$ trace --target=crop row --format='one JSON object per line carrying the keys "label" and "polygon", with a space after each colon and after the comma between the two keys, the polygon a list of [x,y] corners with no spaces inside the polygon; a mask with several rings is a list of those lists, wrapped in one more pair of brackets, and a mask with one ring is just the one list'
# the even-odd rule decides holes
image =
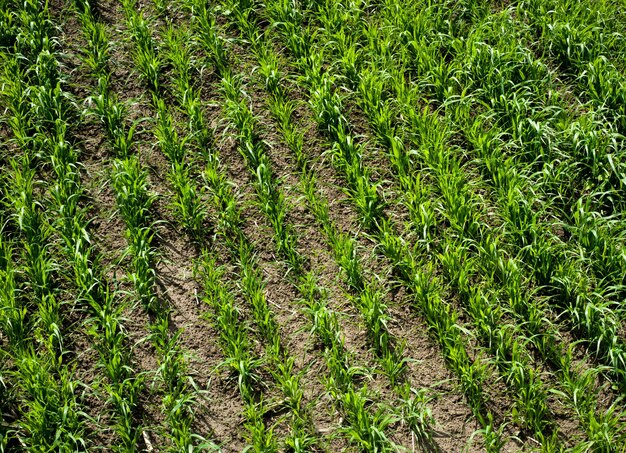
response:
{"label": "crop row", "polygon": [[[235,15],[237,25],[247,42],[251,43],[268,96],[267,104],[289,149],[293,152],[300,178],[300,189],[307,199],[308,206],[318,221],[338,266],[343,272],[346,283],[354,295],[351,300],[360,313],[366,328],[371,346],[375,352],[381,368],[387,376],[392,386],[404,403],[399,410],[415,435],[423,441],[429,441],[431,434],[429,423],[432,423],[430,412],[425,405],[424,393],[411,388],[404,375],[406,363],[401,345],[387,329],[389,319],[383,293],[372,281],[368,282],[364,273],[354,238],[339,229],[331,219],[328,202],[317,192],[315,174],[312,170],[310,157],[303,150],[303,132],[292,122],[295,104],[287,97],[279,64],[279,57],[267,36],[252,26],[255,16],[253,5],[248,5],[248,9]],[[237,10],[234,6],[229,4],[228,10]]]}
{"label": "crop row", "polygon": [[[564,194],[562,190],[554,189],[554,182],[570,187],[575,185],[570,175],[575,173],[542,163],[548,158],[541,156],[549,148],[541,143],[556,144],[559,136],[542,130],[544,137],[538,140],[533,133],[539,125],[533,125],[533,120],[526,122],[516,109],[525,102],[536,102],[531,118],[556,125],[566,110],[562,102],[550,101],[550,75],[542,64],[505,34],[499,44],[502,48],[488,47],[488,31],[477,31],[468,46],[451,62],[457,65],[457,74],[448,76],[449,80],[458,79],[477,89],[470,95],[459,94],[453,83],[448,89],[447,100],[443,106],[477,155],[476,160],[494,191],[503,194],[499,200],[510,238],[509,250],[516,254],[521,251],[520,259],[531,264],[526,268],[541,286],[548,284],[552,287],[549,293],[557,303],[574,315],[574,326],[590,338],[590,343],[609,358],[619,376],[622,347],[616,335],[619,316],[611,299],[616,296],[614,290],[619,283],[612,278],[611,265],[596,273],[600,280],[596,284],[603,292],[588,293],[582,281],[590,288],[594,286],[593,280],[583,277],[592,261],[594,265],[612,262],[617,264],[622,258],[619,249],[602,248],[603,243],[612,242],[602,235],[608,231],[601,227],[603,220],[598,212],[587,211],[594,203],[593,196],[579,199],[566,198],[572,211],[570,215],[558,203],[552,204],[550,198],[560,199],[552,190]],[[552,216],[562,216],[563,226],[576,234],[582,246],[586,247],[590,243],[585,239],[597,238],[598,253],[602,249],[606,256],[581,257],[577,247],[564,242],[551,229],[550,222],[558,221]],[[596,123],[586,121],[584,117],[576,121],[569,119],[568,126],[579,139],[585,135],[601,137],[602,130],[596,130]],[[529,74],[513,92],[520,93],[516,99],[507,100],[501,87],[504,80],[514,79],[515,72]],[[434,68],[409,68],[419,77],[418,84],[425,88],[432,86]],[[511,150],[497,143],[505,134],[511,134],[523,145],[526,152],[535,150],[537,154],[527,155],[518,151],[517,144]],[[492,109],[473,119],[468,118],[468,106],[460,108],[454,106],[468,103],[478,109],[481,102],[491,105]],[[493,124],[492,118],[496,111],[501,121],[506,120],[508,124]],[[434,42],[425,52],[430,55],[441,43]],[[481,55],[497,58],[498,64],[492,59],[489,64],[481,59]],[[537,165],[544,165],[543,171],[537,172]],[[555,256],[567,259],[563,265]],[[493,18],[487,17],[484,22],[492,24]],[[545,99],[546,105],[541,104],[535,99]],[[499,72],[488,69],[496,66],[500,68]],[[554,118],[545,120],[549,113]],[[506,74],[502,74],[502,68],[506,68]],[[430,100],[438,103],[443,100]]]}
{"label": "crop row", "polygon": [[[409,133],[413,137],[417,137],[421,140],[434,138],[436,142],[428,141],[421,145],[423,152],[428,151],[426,163],[428,169],[435,172],[435,180],[446,185],[440,187],[444,192],[444,198],[449,207],[447,219],[457,229],[474,236],[481,236],[479,217],[472,218],[472,211],[479,203],[471,195],[465,186],[463,174],[459,172],[460,168],[449,157],[440,140],[446,138],[445,125],[443,129],[424,115],[415,114],[412,99],[408,98],[406,105],[407,109],[401,112],[413,122],[411,126],[416,129]],[[503,346],[495,346],[495,356],[501,360],[500,364],[509,367],[511,374],[509,379],[517,386],[520,408],[524,408],[532,426],[540,436],[543,432],[546,414],[545,400],[546,396],[541,396],[544,391],[534,383],[532,375],[520,368],[521,361],[519,354],[521,343],[511,343],[513,337],[511,331],[501,330],[505,336],[498,336],[498,308],[494,309],[488,300],[480,301],[481,295],[467,285],[458,288],[470,304],[470,308],[480,328],[484,329],[486,343],[493,345],[494,337]],[[404,177],[402,193],[409,194],[420,194],[419,183],[408,181],[406,165],[409,161],[400,141],[389,128],[389,117],[384,116],[391,110],[381,110],[380,98],[376,99],[377,87],[371,73],[355,71],[349,64],[362,58],[355,46],[357,42],[346,37],[346,30],[355,29],[355,23],[344,28],[340,26],[350,22],[344,15],[336,23],[329,23],[328,17],[336,20],[340,13],[328,13],[331,7],[327,5],[325,11],[327,22],[323,23],[323,30],[338,30],[335,35],[325,37],[324,42],[339,43],[338,47],[344,52],[340,57],[338,66],[345,68],[344,80],[356,86],[365,79],[366,84],[359,86],[361,95],[370,97],[369,113],[377,115],[378,125],[383,127],[378,130],[383,133],[382,144],[390,147],[390,155],[397,174],[400,178]],[[497,241],[490,240],[487,244],[480,247],[482,257],[488,265],[486,269],[470,267],[475,264],[466,262],[463,257],[455,256],[454,250],[466,253],[469,249],[460,242],[445,249],[442,256],[444,268],[455,273],[452,277],[453,281],[466,285],[471,281],[469,277],[479,269],[492,274],[495,281],[494,285],[505,281],[508,285],[506,296],[512,297],[511,302],[515,309],[526,311],[529,300],[520,292],[521,279],[514,261],[501,259],[497,250]],[[613,407],[606,414],[607,423],[597,424],[594,417],[589,418],[587,407],[593,407],[593,396],[590,400],[583,402],[577,409],[592,431],[589,433],[594,442],[600,442],[606,446],[611,444],[611,437],[614,433],[616,418],[612,416]],[[424,211],[426,205],[417,200],[412,200],[418,202],[408,206],[409,211],[416,215],[414,218],[420,230],[427,232],[435,213]],[[572,383],[567,381],[573,377],[568,370],[564,375],[565,384],[569,386],[570,396],[578,394],[580,388],[590,387],[594,376],[587,374]],[[547,343],[543,346],[553,358],[559,356],[553,345],[542,336],[539,340]],[[370,43],[388,42],[388,38],[374,34],[368,37]],[[398,79],[390,81],[395,84],[394,88],[402,88],[405,78],[400,73]],[[496,314],[496,319],[492,318],[492,325],[484,324],[485,313]],[[384,77],[389,77],[390,59],[386,62]],[[358,11],[352,10],[346,14],[352,17],[359,17]],[[535,316],[535,325],[544,318],[536,317],[539,312],[529,313]],[[407,90],[396,92],[400,101]],[[406,18],[410,17],[412,22],[404,22],[414,24],[414,14],[407,14]],[[398,9],[388,5],[387,11],[397,11]],[[569,369],[568,359],[563,359],[567,370]],[[384,53],[381,48],[376,47],[375,51]],[[543,398],[545,403],[540,403],[536,398]],[[505,348],[513,346],[513,353]],[[509,362],[512,353],[517,355]],[[376,24],[369,30],[376,30]],[[464,266],[458,267],[462,263],[469,263]],[[455,173],[457,177],[449,177]],[[466,201],[462,198],[470,196]],[[437,138],[437,132],[442,133]],[[531,396],[536,391],[536,397]],[[489,297],[495,297],[494,293]]]}
{"label": "crop row", "polygon": [[[350,439],[366,448],[371,448],[375,445],[389,445],[381,430],[390,422],[380,412],[373,414],[366,412],[365,386],[359,390],[354,387],[352,373],[356,369],[349,365],[351,360],[343,344],[336,315],[327,305],[325,291],[317,285],[315,273],[304,271],[305,261],[296,249],[297,240],[290,225],[286,221],[284,202],[271,169],[271,164],[263,143],[255,131],[255,118],[245,100],[241,98],[242,92],[238,81],[234,79],[224,50],[222,38],[217,34],[214,19],[207,10],[198,9],[201,14],[192,18],[199,27],[198,34],[201,38],[202,49],[207,53],[212,65],[220,77],[224,95],[226,115],[237,129],[240,143],[239,148],[249,167],[255,185],[259,205],[273,228],[276,248],[286,261],[290,278],[301,297],[303,309],[309,313],[313,330],[326,351],[325,355],[331,376],[327,380],[327,387],[347,416],[346,432]],[[239,3],[231,6],[237,25],[252,24],[245,19],[246,12]],[[311,441],[297,443],[303,448]],[[249,27],[248,31],[254,34],[254,28]]]}
{"label": "crop row", "polygon": [[293,5],[279,4],[269,4],[268,16],[273,23],[280,24],[281,37],[297,60],[296,67],[302,71],[310,94],[309,102],[321,130],[325,131],[332,147],[334,161],[347,180],[351,197],[359,213],[363,225],[371,231],[377,233],[379,240],[387,252],[394,253],[404,262],[395,264],[397,269],[403,268],[406,273],[402,276],[409,290],[413,292],[429,323],[437,333],[447,359],[461,381],[473,407],[474,413],[481,418],[486,427],[485,432],[488,442],[497,442],[498,435],[491,428],[490,416],[484,411],[485,405],[480,388],[481,377],[485,370],[479,362],[472,362],[466,352],[464,342],[455,326],[455,316],[436,294],[430,299],[430,291],[437,291],[436,283],[431,286],[430,278],[420,269],[412,254],[387,221],[383,221],[383,204],[376,187],[370,180],[368,172],[362,165],[361,150],[342,113],[341,100],[332,88],[333,82],[322,69],[319,53],[306,38],[296,31],[301,28],[301,14]]}
{"label": "crop row", "polygon": [[[96,115],[103,125],[115,157],[111,163],[110,183],[115,194],[116,206],[126,226],[125,233],[128,245],[125,254],[130,257],[129,279],[135,288],[135,300],[140,303],[150,319],[148,336],[158,356],[157,378],[163,387],[162,410],[167,428],[164,435],[171,440],[174,450],[194,448],[207,448],[212,444],[192,432],[193,411],[192,407],[197,397],[194,385],[188,371],[188,364],[180,344],[180,331],[172,332],[170,322],[171,309],[157,292],[157,273],[158,251],[153,242],[157,233],[152,213],[155,196],[150,190],[147,171],[143,166],[139,155],[132,153],[139,148],[134,140],[135,124],[129,123],[126,106],[118,98],[111,88],[110,59],[110,45],[104,25],[96,20],[88,3],[80,3],[77,9],[88,46],[84,51],[84,60],[96,82],[95,92],[91,98],[91,113]],[[149,52],[150,41],[146,39],[147,26],[143,19],[135,10],[131,1],[124,4],[131,36],[138,52]],[[160,108],[154,133],[161,141],[165,150],[175,158],[176,137],[162,102],[155,98],[156,107]],[[198,226],[191,222],[184,195],[186,167],[173,165],[171,177],[178,190],[177,207],[186,228],[196,232]],[[133,452],[138,446],[138,436],[123,447]]]}
{"label": "crop row", "polygon": [[[188,120],[190,144],[194,144],[201,152],[199,157],[207,163],[203,173],[208,193],[215,195],[208,199],[217,204],[217,231],[230,250],[244,299],[248,304],[266,351],[267,367],[285,399],[283,403],[291,413],[290,426],[292,431],[284,442],[299,450],[306,448],[317,441],[308,431],[307,409],[304,403],[299,374],[295,372],[294,361],[282,344],[279,327],[265,297],[265,283],[257,263],[253,247],[241,230],[243,222],[228,182],[219,164],[219,158],[200,106],[200,94],[191,81],[189,49],[184,28],[167,33],[165,42],[168,58],[174,69],[171,87],[174,96]],[[246,426],[249,432],[250,447],[257,451],[275,451],[278,447],[273,428],[266,425],[265,416],[267,411],[259,385],[264,384],[262,370],[265,364],[255,355],[246,338],[253,332],[247,323],[238,321],[241,317],[233,302],[234,298],[229,289],[219,287],[217,280],[222,272],[217,268],[211,252],[207,249],[202,254],[198,269],[198,275],[205,289],[205,300],[212,310],[216,327],[221,333],[223,349],[227,356],[224,364],[238,375],[239,389],[245,405]],[[273,206],[273,199],[267,199],[265,206],[270,210]],[[209,239],[205,236],[196,235],[198,239]],[[185,144],[180,143],[181,150]]]}
{"label": "crop row", "polygon": [[[48,8],[36,2],[22,4],[20,12],[26,30],[17,36],[13,51],[34,63],[32,68],[21,69],[18,59],[7,73],[12,76],[5,87],[10,87],[8,102],[13,114],[9,121],[23,153],[22,161],[13,163],[16,191],[11,198],[16,202],[18,225],[27,238],[26,273],[30,278],[41,318],[50,330],[42,339],[47,338],[48,350],[52,355],[37,366],[18,357],[16,362],[33,365],[31,390],[34,400],[26,405],[30,410],[25,419],[31,423],[22,425],[15,435],[23,445],[69,451],[85,449],[88,441],[82,438],[86,421],[79,411],[74,393],[78,383],[69,381],[68,369],[64,369],[65,355],[62,334],[69,321],[55,300],[53,276],[63,274],[46,254],[58,247],[44,241],[54,236],[62,240],[58,246],[71,265],[72,298],[71,310],[85,308],[90,315],[87,325],[99,357],[98,366],[105,370],[106,379],[103,383],[115,422],[114,428],[124,445],[134,445],[138,438],[132,422],[134,408],[142,383],[131,367],[127,336],[122,325],[122,314],[125,306],[120,294],[111,290],[98,259],[98,251],[92,244],[88,229],[88,206],[84,206],[77,147],[73,146],[71,123],[77,117],[64,88]],[[33,179],[36,168],[45,168],[53,173],[56,183],[45,190],[50,197],[45,201],[35,201],[33,194]],[[39,211],[44,204],[57,216],[56,221],[49,225]],[[20,315],[9,322],[10,326],[27,313],[26,307],[12,316]],[[27,90],[19,85],[24,82],[31,83]],[[55,382],[55,373],[59,373],[60,382]],[[36,357],[31,345],[29,353]]]}

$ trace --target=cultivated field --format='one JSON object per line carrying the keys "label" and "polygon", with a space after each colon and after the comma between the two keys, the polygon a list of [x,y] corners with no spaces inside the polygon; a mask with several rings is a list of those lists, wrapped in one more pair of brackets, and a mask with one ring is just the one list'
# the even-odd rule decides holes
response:
{"label": "cultivated field", "polygon": [[626,452],[626,90],[626,3],[617,0],[0,0],[0,452],[152,451],[293,452]]}

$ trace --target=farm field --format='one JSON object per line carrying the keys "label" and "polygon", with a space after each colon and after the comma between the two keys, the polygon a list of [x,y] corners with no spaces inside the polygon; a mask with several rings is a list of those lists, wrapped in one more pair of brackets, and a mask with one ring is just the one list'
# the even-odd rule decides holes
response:
{"label": "farm field", "polygon": [[626,452],[626,4],[620,0],[12,0],[0,0],[0,452],[485,452]]}

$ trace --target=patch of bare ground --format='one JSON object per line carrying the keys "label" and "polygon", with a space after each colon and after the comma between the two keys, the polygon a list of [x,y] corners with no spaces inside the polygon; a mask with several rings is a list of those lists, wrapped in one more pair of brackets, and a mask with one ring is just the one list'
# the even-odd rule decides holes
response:
{"label": "patch of bare ground", "polygon": [[98,354],[93,347],[93,338],[84,331],[91,325],[83,319],[73,322],[69,319],[65,319],[69,328],[64,339],[67,343],[69,348],[76,354],[73,364],[75,364],[74,377],[80,384],[78,391],[80,408],[87,415],[86,420],[87,430],[85,437],[87,443],[93,447],[101,447],[110,448],[118,440],[111,428],[114,424],[112,411],[108,401],[108,396],[104,387],[106,379],[102,377],[99,366]]}
{"label": "patch of bare ground", "polygon": [[626,343],[626,313],[623,313],[619,316],[623,319],[621,319],[619,327],[617,331],[617,336],[620,342],[624,343],[625,341]]}
{"label": "patch of bare ground", "polygon": [[[0,166],[4,171],[8,171],[10,164],[10,160],[20,156],[21,151],[17,145],[12,139],[12,132],[9,126],[5,122],[5,117],[0,122]],[[0,180],[0,190],[3,190],[6,184],[4,180]],[[0,98],[0,102],[4,102],[1,97]]]}
{"label": "patch of bare ground", "polygon": [[[199,257],[196,247],[185,239],[185,234],[172,226],[172,222],[166,221],[160,225],[158,243],[161,258],[156,269],[161,299],[166,301],[171,312],[170,325],[173,332],[180,331],[180,343],[181,349],[188,359],[190,376],[202,392],[195,408],[197,419],[193,426],[201,431],[194,432],[219,444],[235,449],[243,447],[241,429],[243,409],[240,396],[234,383],[225,379],[217,370],[224,359],[218,342],[219,334],[205,318],[206,308],[200,298],[204,289],[193,276],[194,260]],[[166,219],[170,218],[170,213],[159,206],[158,219]]]}
{"label": "patch of bare ground", "polygon": [[[390,331],[405,347],[405,353],[410,360],[407,363],[406,381],[415,389],[428,389],[428,394],[433,397],[429,405],[435,420],[433,438],[435,446],[441,451],[463,451],[472,433],[480,428],[457,385],[455,385],[453,376],[446,366],[440,349],[429,336],[428,328],[411,307],[412,303],[412,296],[406,293],[405,289],[400,287],[390,294],[389,309],[391,320],[388,326]],[[481,451],[475,448],[469,451]]]}
{"label": "patch of bare ground", "polygon": [[[108,418],[106,396],[97,389],[103,382],[97,371],[98,354],[93,348],[93,337],[88,333],[93,324],[88,308],[80,303],[74,281],[73,268],[61,267],[52,280],[56,280],[62,289],[56,296],[61,304],[61,315],[64,322],[63,326],[64,346],[67,363],[72,363],[76,380],[85,386],[80,397],[85,405],[81,408],[88,416],[88,430],[87,437],[92,441],[96,439],[100,441],[110,440],[110,436],[100,430],[104,425],[100,420]],[[51,237],[56,241],[49,250],[53,250],[54,260],[57,264],[67,263],[67,251],[61,250],[62,239],[56,230]],[[42,203],[45,205],[51,201],[47,199]]]}
{"label": "patch of bare ground", "polygon": [[[237,383],[237,376],[230,372],[228,367],[221,368],[224,359],[219,348],[219,334],[216,330],[213,323],[213,313],[207,305],[199,307],[205,328],[205,334],[197,348],[202,349],[211,348],[216,353],[211,362],[205,362],[206,353],[202,354],[195,353],[196,348],[187,350],[191,375],[200,390],[197,403],[194,408],[195,413],[192,431],[206,437],[211,433],[210,438],[220,447],[223,452],[238,452],[243,451],[246,445],[245,441],[244,414],[243,404]],[[234,290],[238,276],[228,261],[229,251],[216,241],[211,248],[213,254],[218,260],[216,264],[224,269],[224,283]],[[236,306],[240,310],[244,324],[249,325],[250,315],[242,300],[241,295],[233,291]],[[260,355],[261,349],[259,343],[253,342],[251,346],[256,356]],[[198,291],[203,290],[198,283]]]}

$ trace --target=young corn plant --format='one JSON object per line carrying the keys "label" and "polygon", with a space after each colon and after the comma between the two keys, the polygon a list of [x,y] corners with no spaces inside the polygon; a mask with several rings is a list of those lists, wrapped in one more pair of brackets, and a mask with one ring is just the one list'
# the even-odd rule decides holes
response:
{"label": "young corn plant", "polygon": [[239,142],[239,151],[245,159],[254,178],[254,183],[258,198],[258,203],[261,209],[268,218],[273,228],[275,241],[279,250],[297,273],[302,265],[302,259],[295,247],[297,240],[293,231],[286,222],[286,203],[283,195],[279,188],[272,169],[272,165],[262,141],[255,131],[258,127],[258,122],[248,105],[247,97],[239,80],[229,72],[222,75],[222,87],[226,103],[225,107],[227,116],[237,130]]}
{"label": "young corn plant", "polygon": [[202,107],[201,94],[200,90],[194,86],[192,69],[196,64],[192,52],[192,36],[184,29],[177,29],[168,26],[164,36],[166,56],[166,61],[172,65],[174,69],[172,81],[172,91],[188,118],[189,141],[197,143],[199,151],[204,155],[208,153],[214,141],[213,133],[208,127],[205,120]]}
{"label": "young corn plant", "polygon": [[178,135],[171,116],[163,99],[155,95],[154,102],[157,111],[156,126],[154,132],[163,153],[167,158],[170,164],[168,177],[176,195],[173,205],[176,213],[184,229],[190,232],[192,237],[200,238],[204,225],[206,212],[202,205],[194,184],[187,161],[187,138],[181,139]]}
{"label": "young corn plant", "polygon": [[122,2],[131,39],[134,43],[133,52],[133,58],[141,76],[150,89],[156,92],[159,92],[163,61],[157,50],[157,45],[154,41],[151,31],[151,25],[142,12],[138,11],[136,0],[123,0]]}
{"label": "young corn plant", "polygon": [[248,431],[249,449],[256,451],[278,451],[277,441],[272,428],[267,428],[263,420],[265,409],[258,388],[262,380],[258,370],[263,364],[261,359],[255,356],[249,344],[250,328],[244,323],[241,315],[235,305],[232,294],[222,282],[224,275],[224,270],[217,265],[215,257],[205,250],[196,272],[199,274],[206,292],[203,299],[212,310],[211,318],[218,329],[223,350],[226,358],[222,365],[227,367],[236,375],[238,388],[244,402],[247,421],[246,426]]}
{"label": "young corn plant", "polygon": [[157,314],[161,307],[155,294],[156,276],[154,269],[154,264],[156,260],[156,251],[152,245],[154,234],[150,221],[150,209],[156,196],[148,191],[148,174],[135,156],[127,159],[114,161],[111,178],[112,186],[116,195],[116,204],[126,225],[126,233],[129,246],[128,253],[131,258],[133,271],[130,277],[133,282],[139,300],[149,313]]}

